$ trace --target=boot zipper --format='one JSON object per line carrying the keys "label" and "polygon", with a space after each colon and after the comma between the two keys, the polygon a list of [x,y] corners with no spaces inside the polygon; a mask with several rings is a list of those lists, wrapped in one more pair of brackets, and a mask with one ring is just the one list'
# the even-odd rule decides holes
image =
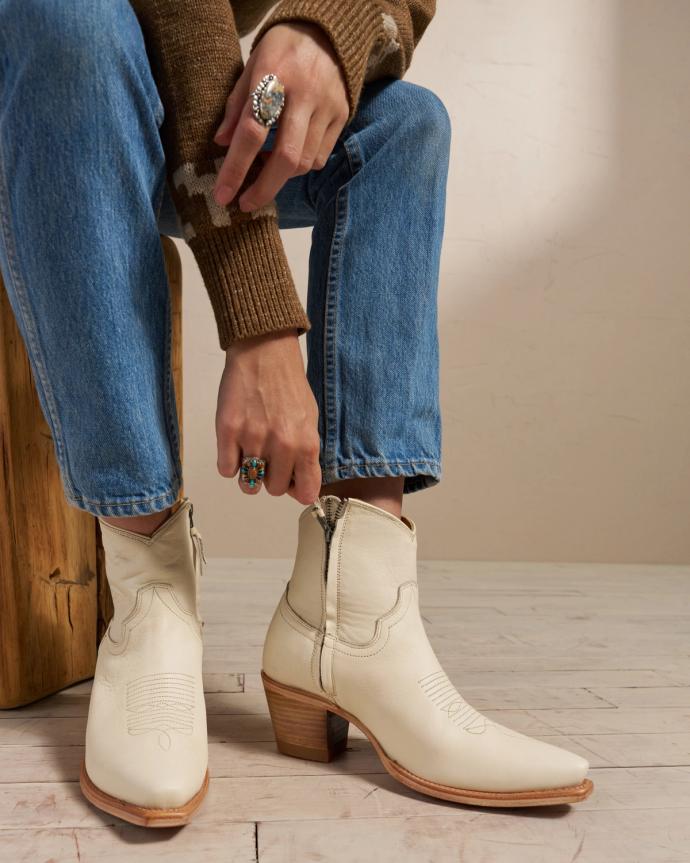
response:
{"label": "boot zipper", "polygon": [[[190,530],[196,554],[201,557],[205,565],[207,562],[204,552],[203,541],[201,534],[194,525],[193,516],[193,505],[190,501],[189,514]],[[200,567],[200,572],[203,576],[203,567]]]}
{"label": "boot zipper", "polygon": [[[330,553],[332,538],[336,528],[338,520],[344,512],[348,502],[348,498],[342,498],[339,502],[334,512],[330,514],[330,506],[325,507],[329,510],[328,514],[321,505],[318,499],[314,503],[315,508],[312,512],[320,523],[324,531],[326,549],[324,557],[324,567],[322,575],[325,584],[327,584]],[[319,681],[321,688],[325,690],[324,683],[321,671],[321,658],[319,661]],[[321,651],[323,651],[323,637],[321,640]],[[323,634],[325,637],[325,629]]]}
{"label": "boot zipper", "polygon": [[337,508],[330,518],[321,506],[318,500],[314,503],[315,510],[313,511],[315,516],[321,525],[324,531],[326,546],[325,563],[323,576],[325,581],[327,580],[328,566],[328,562],[332,537],[335,530],[337,521],[342,515],[347,505],[348,498],[344,498],[339,501]]}
{"label": "boot zipper", "polygon": [[191,535],[193,550],[193,565],[196,578],[195,590],[196,604],[196,616],[202,629],[206,623],[201,617],[199,611],[199,578],[204,575],[204,567],[201,562],[203,561],[204,566],[207,562],[205,556],[201,534],[194,524],[193,519],[193,506],[190,501],[189,513],[190,537]]}
{"label": "boot zipper", "polygon": [[[207,562],[204,551],[203,540],[201,535],[196,527],[192,526],[190,530],[195,545],[197,550],[197,554],[202,558],[204,564],[208,563]],[[203,576],[203,567],[200,567],[200,571]]]}

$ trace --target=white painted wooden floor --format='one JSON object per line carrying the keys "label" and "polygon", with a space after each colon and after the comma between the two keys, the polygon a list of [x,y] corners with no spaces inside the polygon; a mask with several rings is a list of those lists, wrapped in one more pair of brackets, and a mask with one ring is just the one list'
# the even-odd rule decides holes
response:
{"label": "white painted wooden floor", "polygon": [[591,761],[595,792],[581,805],[515,810],[493,810],[433,801],[400,786],[384,772],[366,740],[351,726],[351,746],[344,757],[326,766],[277,755],[258,673],[263,634],[290,570],[290,561],[210,561],[204,577],[205,661],[212,783],[208,798],[192,824],[180,829],[149,831],[127,825],[92,808],[81,798],[77,781],[90,687],[84,683],[33,706],[0,714],[0,859],[1,863],[182,861],[279,863],[313,861],[360,863],[688,863],[690,859],[690,567],[439,563],[420,565],[421,602],[430,637],[451,678],[471,704],[506,725],[581,753]]}

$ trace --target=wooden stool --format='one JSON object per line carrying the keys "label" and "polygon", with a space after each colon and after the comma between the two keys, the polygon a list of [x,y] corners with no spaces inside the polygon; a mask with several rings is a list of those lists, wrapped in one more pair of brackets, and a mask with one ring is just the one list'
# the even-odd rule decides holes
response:
{"label": "wooden stool", "polygon": [[[93,676],[98,642],[112,613],[97,518],[66,503],[50,431],[42,413],[29,362],[4,286],[0,278],[0,449],[2,457],[2,482],[0,486],[0,710],[26,704]],[[161,237],[171,294],[173,317],[173,343],[172,362],[180,429],[182,433],[181,261],[176,246],[169,237]]]}

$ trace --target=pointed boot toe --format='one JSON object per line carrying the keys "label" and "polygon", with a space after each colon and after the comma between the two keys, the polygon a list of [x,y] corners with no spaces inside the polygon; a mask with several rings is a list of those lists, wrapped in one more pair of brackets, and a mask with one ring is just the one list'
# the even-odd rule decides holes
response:
{"label": "pointed boot toe", "polygon": [[264,644],[262,677],[278,747],[285,754],[327,762],[346,749],[349,722],[366,734],[388,772],[408,787],[440,799],[483,806],[509,807],[573,803],[586,799],[593,789],[587,760],[567,750],[520,733],[487,718],[466,701],[444,673],[427,638],[419,610],[416,568],[416,528],[409,519],[400,519],[364,501],[328,495],[301,512],[294,570],[273,616]]}
{"label": "pointed boot toe", "polygon": [[590,767],[588,760],[577,754],[547,742],[537,741],[541,743],[539,764],[539,770],[535,772],[535,776],[532,786],[538,789],[578,787],[585,781]]}
{"label": "pointed boot toe", "polygon": [[208,754],[205,705],[202,678],[202,625],[198,611],[198,581],[202,571],[203,551],[199,532],[192,523],[192,503],[185,497],[180,507],[149,538],[100,521],[108,576],[115,612],[99,647],[87,723],[85,755],[79,783],[85,796],[95,806],[128,822],[151,827],[184,825],[204,799],[208,784]]}

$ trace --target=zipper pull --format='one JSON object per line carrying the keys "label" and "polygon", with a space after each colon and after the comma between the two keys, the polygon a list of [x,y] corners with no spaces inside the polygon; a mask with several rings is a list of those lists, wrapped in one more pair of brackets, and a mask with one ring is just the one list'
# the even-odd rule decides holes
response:
{"label": "zipper pull", "polygon": [[314,502],[312,512],[321,525],[324,531],[327,545],[329,544],[335,529],[337,521],[343,514],[347,506],[348,498],[342,498],[339,503],[331,519],[329,519],[320,503],[318,499]]}
{"label": "zipper pull", "polygon": [[207,563],[205,556],[203,545],[203,540],[200,532],[193,523],[192,516],[192,507],[190,503],[189,517],[190,515],[190,535],[192,540],[193,554],[193,564],[196,580],[195,588],[196,604],[196,617],[202,630],[206,623],[201,617],[199,611],[199,584],[198,579],[204,575],[204,567],[201,561],[205,564]]}
{"label": "zipper pull", "polygon": [[[205,556],[202,536],[196,527],[192,526],[190,530],[197,556],[200,557],[204,564],[208,564]],[[203,574],[203,567],[200,567],[200,574]]]}
{"label": "zipper pull", "polygon": [[326,538],[326,542],[329,543],[333,532],[333,528],[328,520],[324,510],[321,506],[318,498],[313,505],[312,514],[320,523],[324,531]]}

